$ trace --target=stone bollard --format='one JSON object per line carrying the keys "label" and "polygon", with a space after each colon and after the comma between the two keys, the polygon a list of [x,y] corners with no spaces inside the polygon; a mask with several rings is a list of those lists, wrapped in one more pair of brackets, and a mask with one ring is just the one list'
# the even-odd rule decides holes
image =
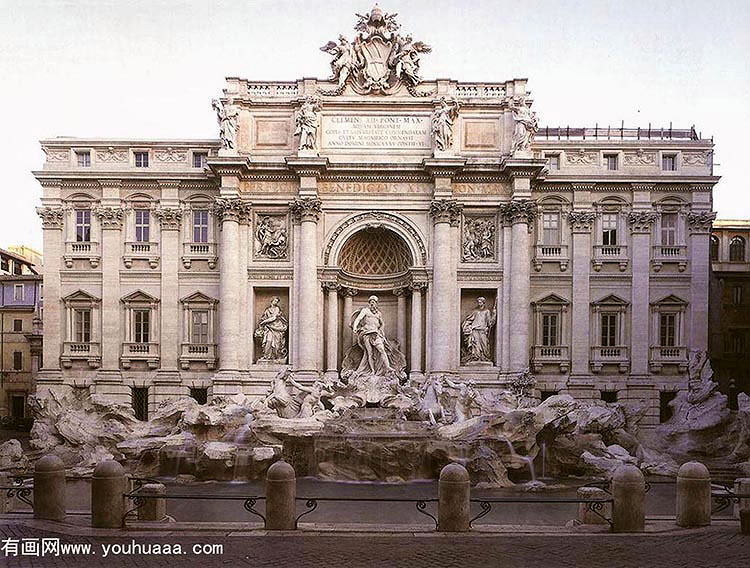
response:
{"label": "stone bollard", "polygon": [[[143,499],[144,503],[138,510],[138,521],[162,521],[166,516],[166,499],[162,498],[150,498]],[[158,483],[144,484],[137,493],[145,495],[166,495],[166,487],[162,484]]]}
{"label": "stone bollard", "polygon": [[[750,478],[739,478],[735,480],[734,489],[735,494],[742,495],[750,495]],[[733,515],[735,519],[740,519],[740,510],[745,509],[750,510],[750,498],[740,498],[738,503],[734,503],[733,510]]]}
{"label": "stone bollard", "polygon": [[[607,520],[603,517],[611,518],[611,503],[604,503],[598,513],[603,516],[598,515],[591,510],[588,503],[578,503],[577,519],[580,524],[607,524]],[[579,499],[593,500],[591,499],[604,500],[609,498],[607,492],[600,488],[596,487],[580,487],[577,491],[577,495]]]}
{"label": "stone bollard", "polygon": [[123,496],[127,489],[125,471],[119,463],[113,460],[106,460],[97,465],[92,475],[91,512],[92,528],[121,528],[123,524],[123,519],[125,512],[125,506]]}
{"label": "stone bollard", "polygon": [[681,527],[697,527],[711,525],[711,484],[710,475],[707,468],[700,462],[692,461],[684,464],[679,468],[677,476],[676,519],[676,524]]}
{"label": "stone bollard", "polygon": [[438,520],[438,531],[445,532],[460,532],[469,531],[470,491],[470,482],[469,475],[465,467],[459,464],[451,463],[442,468],[439,479]]}
{"label": "stone bollard", "polygon": [[46,455],[37,461],[35,468],[33,490],[34,518],[57,521],[63,521],[66,514],[66,490],[65,467],[61,459],[53,455]]}
{"label": "stone bollard", "polygon": [[278,461],[269,467],[266,477],[266,530],[296,530],[296,476],[293,467],[285,461]]}
{"label": "stone bollard", "polygon": [[642,473],[635,465],[623,465],[617,469],[612,479],[613,511],[613,532],[643,532],[645,528],[645,481]]}

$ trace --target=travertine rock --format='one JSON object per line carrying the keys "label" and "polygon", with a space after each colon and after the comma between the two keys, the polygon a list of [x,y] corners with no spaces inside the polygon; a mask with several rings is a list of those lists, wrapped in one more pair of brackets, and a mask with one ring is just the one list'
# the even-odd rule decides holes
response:
{"label": "travertine rock", "polygon": [[0,470],[22,470],[28,468],[28,459],[25,455],[20,442],[16,439],[12,439],[0,444]]}

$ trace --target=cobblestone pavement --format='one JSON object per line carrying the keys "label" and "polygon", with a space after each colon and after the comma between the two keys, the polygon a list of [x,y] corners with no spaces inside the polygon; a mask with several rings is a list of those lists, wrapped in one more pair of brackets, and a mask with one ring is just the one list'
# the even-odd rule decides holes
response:
{"label": "cobblestone pavement", "polygon": [[[208,568],[213,566],[292,567],[381,567],[388,566],[412,568],[427,567],[585,567],[715,567],[729,568],[750,566],[750,536],[741,536],[737,527],[726,526],[680,532],[640,535],[496,534],[447,535],[433,533],[384,535],[340,534],[216,535],[174,534],[170,536],[132,536],[125,533],[117,537],[77,536],[57,533],[20,524],[0,524],[0,540],[60,538],[60,544],[91,544],[92,552],[87,555],[73,554],[56,557],[7,556],[0,551],[0,566],[17,567],[92,567],[107,566]],[[111,552],[105,559],[103,549],[117,543],[126,545],[134,541],[143,546],[156,543],[182,546],[183,554],[178,556],[133,554],[116,556]],[[195,544],[223,544],[223,553],[200,555],[192,552]]]}

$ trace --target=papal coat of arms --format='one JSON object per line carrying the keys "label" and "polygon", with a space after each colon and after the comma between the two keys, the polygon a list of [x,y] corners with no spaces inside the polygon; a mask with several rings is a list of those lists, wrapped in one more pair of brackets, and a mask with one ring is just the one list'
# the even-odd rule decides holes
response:
{"label": "papal coat of arms", "polygon": [[342,94],[348,83],[359,94],[377,93],[390,94],[398,90],[403,83],[413,96],[427,95],[417,92],[415,88],[421,81],[419,71],[420,55],[431,51],[430,47],[422,42],[413,42],[411,35],[402,36],[398,31],[401,25],[396,22],[397,14],[384,13],[377,5],[367,15],[356,14],[359,20],[354,29],[359,32],[352,43],[343,36],[339,36],[338,43],[330,41],[320,49],[335,57],[331,62],[333,74],[329,80],[337,83],[337,88],[321,94],[330,95]]}

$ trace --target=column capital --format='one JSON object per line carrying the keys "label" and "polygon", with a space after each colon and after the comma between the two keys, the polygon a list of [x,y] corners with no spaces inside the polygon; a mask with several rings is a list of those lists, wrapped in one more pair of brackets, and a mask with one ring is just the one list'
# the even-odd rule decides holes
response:
{"label": "column capital", "polygon": [[37,214],[41,219],[43,229],[62,229],[64,220],[64,212],[62,208],[56,207],[39,207],[35,209]]}
{"label": "column capital", "polygon": [[590,233],[593,228],[595,217],[595,213],[588,211],[571,211],[568,216],[569,223],[572,229],[573,233]]}
{"label": "column capital", "polygon": [[631,232],[635,234],[640,233],[649,233],[653,224],[657,217],[657,213],[649,210],[642,211],[631,211],[628,216],[628,221]]}
{"label": "column capital", "polygon": [[163,230],[179,230],[181,225],[183,212],[182,208],[170,208],[162,207],[154,210],[154,215],[158,220],[162,231]]}
{"label": "column capital", "polygon": [[102,229],[113,229],[118,230],[122,228],[124,212],[121,207],[114,207],[98,206],[94,211],[97,216],[102,227]]}
{"label": "column capital", "polygon": [[436,200],[433,200],[430,205],[430,215],[432,216],[434,224],[443,223],[450,223],[451,226],[457,226],[459,225],[461,213],[463,209],[463,205],[459,204],[456,199],[440,199]]}
{"label": "column capital", "polygon": [[338,282],[334,281],[321,281],[321,287],[330,294],[331,293],[336,293],[343,288]]}
{"label": "column capital", "polygon": [[692,211],[687,214],[687,221],[690,233],[693,234],[710,233],[713,222],[717,216],[716,212],[710,211]]}
{"label": "column capital", "polygon": [[407,294],[409,288],[407,287],[400,287],[402,288],[397,288],[392,291],[393,295],[397,297],[405,297]]}
{"label": "column capital", "polygon": [[500,209],[505,222],[511,224],[522,223],[531,224],[537,215],[537,205],[534,200],[524,199],[509,201]]}
{"label": "column capital", "polygon": [[343,287],[341,290],[341,295],[345,297],[353,297],[358,295],[359,294],[359,290],[355,288],[349,287]]}
{"label": "column capital", "polygon": [[242,222],[246,222],[250,214],[250,203],[246,202],[240,198],[216,198],[213,210],[217,218],[222,222],[227,221]]}
{"label": "column capital", "polygon": [[417,282],[412,282],[408,287],[410,291],[415,292],[420,292],[420,293],[427,289],[428,285],[428,283],[423,281],[419,281]]}
{"label": "column capital", "polygon": [[308,221],[315,223],[319,220],[320,214],[322,210],[322,201],[316,197],[303,197],[301,198],[297,198],[289,202],[289,209],[294,223],[297,224]]}

